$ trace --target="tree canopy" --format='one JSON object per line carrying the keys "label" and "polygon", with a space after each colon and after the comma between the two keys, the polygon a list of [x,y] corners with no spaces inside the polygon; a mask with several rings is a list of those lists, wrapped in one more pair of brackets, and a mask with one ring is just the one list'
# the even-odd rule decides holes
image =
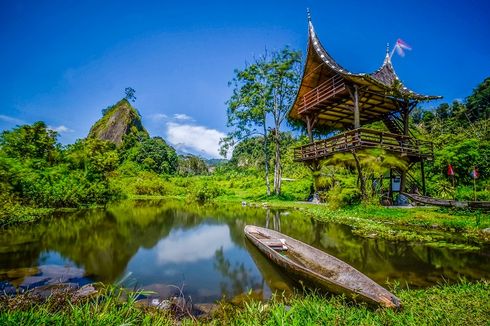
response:
{"label": "tree canopy", "polygon": [[223,141],[222,152],[225,152],[237,142],[251,137],[260,136],[263,143],[262,149],[264,156],[265,178],[267,194],[270,195],[269,174],[269,144],[268,133],[272,131],[275,152],[274,187],[276,195],[280,194],[281,180],[281,148],[281,126],[294,99],[295,91],[299,81],[299,64],[301,60],[301,53],[286,47],[279,51],[267,52],[242,70],[235,70],[235,76],[229,85],[234,87],[232,96],[227,103],[228,126],[234,128]]}

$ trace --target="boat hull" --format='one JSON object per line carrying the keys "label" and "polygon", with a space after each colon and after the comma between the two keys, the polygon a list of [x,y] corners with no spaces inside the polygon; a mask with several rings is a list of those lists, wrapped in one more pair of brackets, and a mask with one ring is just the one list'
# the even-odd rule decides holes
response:
{"label": "boat hull", "polygon": [[[246,237],[270,260],[289,273],[293,274],[298,281],[309,284],[314,284],[332,293],[339,294],[344,294],[353,299],[389,308],[401,308],[400,300],[395,296],[362,273],[346,263],[322,251],[276,231],[266,229],[254,226],[247,225],[244,230]],[[283,239],[288,249],[285,251],[275,249],[265,243],[267,237],[270,239]]]}

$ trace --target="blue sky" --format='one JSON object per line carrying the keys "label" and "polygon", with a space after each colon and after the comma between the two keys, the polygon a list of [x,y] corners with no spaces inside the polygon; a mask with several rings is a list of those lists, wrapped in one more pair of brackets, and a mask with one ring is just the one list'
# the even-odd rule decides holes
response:
{"label": "blue sky", "polygon": [[42,1],[2,0],[0,4],[0,98],[0,130],[9,129],[19,124],[42,120],[60,132],[60,141],[66,144],[86,136],[91,125],[101,117],[101,110],[115,103],[124,96],[124,88],[131,85],[136,91],[136,106],[142,115],[144,124],[152,136],[162,136],[179,149],[209,156],[217,156],[217,141],[226,131],[226,101],[232,92],[227,83],[233,78],[234,69],[241,68],[256,55],[288,45],[304,52],[307,44],[306,7],[310,8],[316,31],[324,46],[338,62],[353,72],[369,72],[375,70],[383,60],[387,41],[393,43],[400,37],[414,48],[404,58],[394,57],[393,64],[403,82],[417,92],[444,96],[444,101],[463,99],[486,77],[490,76],[490,21],[488,17],[490,6],[486,1],[268,1],[183,1],[177,2],[145,1],[141,4],[133,1]]}

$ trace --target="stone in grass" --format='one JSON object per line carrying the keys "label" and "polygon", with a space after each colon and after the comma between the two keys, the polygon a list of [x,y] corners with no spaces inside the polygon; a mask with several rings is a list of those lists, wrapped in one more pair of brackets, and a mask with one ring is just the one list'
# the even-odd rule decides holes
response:
{"label": "stone in grass", "polygon": [[172,301],[168,299],[150,298],[145,298],[143,299],[138,300],[135,302],[135,306],[139,308],[144,308],[151,307],[164,310],[169,310],[172,306]]}
{"label": "stone in grass", "polygon": [[[176,296],[178,296],[180,293],[179,289],[175,286],[170,285],[161,283],[155,283],[153,284],[146,285],[141,288],[141,290],[143,290],[144,295],[150,298],[168,298]],[[148,295],[144,294],[145,291],[148,291],[153,292]]]}
{"label": "stone in grass", "polygon": [[203,318],[209,317],[213,314],[218,310],[219,306],[218,304],[210,303],[199,303],[193,305],[193,314],[198,317]]}
{"label": "stone in grass", "polygon": [[97,289],[91,284],[88,284],[81,287],[77,290],[75,292],[72,297],[72,300],[73,302],[78,301],[83,299],[88,298],[98,293]]}
{"label": "stone in grass", "polygon": [[6,295],[15,295],[21,293],[21,289],[18,289],[14,286],[8,282],[0,282],[0,293]]}
{"label": "stone in grass", "polygon": [[78,285],[74,283],[60,283],[56,284],[50,284],[39,286],[34,288],[30,291],[32,295],[37,296],[38,296],[43,299],[46,299],[51,296],[57,294],[70,294],[70,295],[75,292],[78,287]]}

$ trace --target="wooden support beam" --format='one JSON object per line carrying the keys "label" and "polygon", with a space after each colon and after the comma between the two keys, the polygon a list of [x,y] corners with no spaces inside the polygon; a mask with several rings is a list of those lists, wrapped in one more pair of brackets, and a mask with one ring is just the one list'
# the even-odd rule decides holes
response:
{"label": "wooden support beam", "polygon": [[354,128],[356,129],[360,128],[360,116],[359,101],[358,86],[356,85],[354,85]]}
{"label": "wooden support beam", "polygon": [[424,160],[423,158],[420,162],[421,170],[422,188],[422,195],[425,196],[426,196],[426,183],[424,167]]}
{"label": "wooden support beam", "polygon": [[318,116],[313,117],[310,115],[306,115],[305,117],[307,130],[308,136],[311,143],[314,141],[313,136],[313,129],[318,121]]}
{"label": "wooden support beam", "polygon": [[409,133],[409,104],[406,102],[402,110],[403,126],[403,132],[406,137]]}
{"label": "wooden support beam", "polygon": [[393,170],[394,169],[390,168],[389,173],[389,196],[391,200],[392,204],[394,199],[393,194],[393,189],[392,185],[393,175]]}
{"label": "wooden support beam", "polygon": [[307,130],[308,137],[310,141],[310,143],[313,142],[312,128],[312,124],[311,119],[309,115],[308,115],[305,117]]}
{"label": "wooden support beam", "polygon": [[360,128],[360,120],[359,99],[359,92],[358,87],[355,83],[352,87],[352,88],[348,86],[346,87],[352,100],[353,104],[352,108],[351,109],[353,113],[353,125],[354,129],[356,129]]}

